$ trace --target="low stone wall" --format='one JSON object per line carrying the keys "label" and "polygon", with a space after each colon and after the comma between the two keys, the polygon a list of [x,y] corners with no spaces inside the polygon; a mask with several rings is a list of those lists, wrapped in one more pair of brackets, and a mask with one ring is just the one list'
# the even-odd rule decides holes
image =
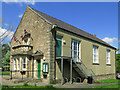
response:
{"label": "low stone wall", "polygon": [[101,75],[97,75],[96,78],[97,81],[107,79],[115,79],[116,78],[116,74],[114,73],[112,74],[107,74]]}
{"label": "low stone wall", "polygon": [[[20,71],[18,71],[14,72],[16,71],[12,72],[12,78],[22,78],[22,75]],[[32,78],[32,72],[25,72],[25,74],[23,74],[23,78]],[[35,76],[34,78],[36,78]],[[10,75],[11,75],[11,74],[10,73]]]}

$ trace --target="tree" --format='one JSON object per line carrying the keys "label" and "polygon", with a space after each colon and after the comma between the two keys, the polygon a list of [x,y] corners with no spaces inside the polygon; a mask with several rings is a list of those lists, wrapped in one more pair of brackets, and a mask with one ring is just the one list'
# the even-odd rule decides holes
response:
{"label": "tree", "polygon": [[2,47],[2,56],[3,58],[5,54],[6,56],[7,52],[11,51],[10,50],[10,46],[7,44],[3,44]]}
{"label": "tree", "polygon": [[3,44],[2,47],[2,69],[5,70],[9,70],[10,66],[9,64],[10,62],[10,46],[7,44]]}
{"label": "tree", "polygon": [[120,74],[120,54],[117,54],[116,57],[116,72],[119,72]]}
{"label": "tree", "polygon": [[2,66],[1,62],[2,64],[2,49],[1,38],[0,39],[0,72],[2,68],[1,64]]}
{"label": "tree", "polygon": [[7,52],[4,56],[2,60],[2,68],[5,70],[9,70],[10,66],[10,52],[11,51]]}
{"label": "tree", "polygon": [[[1,62],[2,62],[2,67],[3,69],[5,68],[3,67],[4,65],[6,66],[4,63],[6,62],[3,62],[4,60],[7,61],[7,64],[9,62],[9,58],[10,58],[9,54],[7,53],[10,52],[10,48],[8,44],[4,44],[2,45],[2,43],[4,43],[7,42],[8,43],[7,39],[6,39],[7,37],[12,37],[13,36],[13,31],[15,28],[14,24],[10,23],[8,24],[5,22],[5,20],[4,21],[2,17],[0,17],[0,69],[1,69]],[[1,50],[1,49],[3,49]],[[2,24],[1,24],[2,23]],[[6,60],[7,59],[7,60]],[[9,66],[8,67],[9,67]]]}
{"label": "tree", "polygon": [[13,35],[13,31],[15,28],[14,24],[11,23],[7,24],[6,25],[5,18],[4,20],[1,16],[0,19],[0,23],[2,23],[2,25],[0,25],[0,34],[1,42],[0,43],[5,42],[7,37],[12,37]]}

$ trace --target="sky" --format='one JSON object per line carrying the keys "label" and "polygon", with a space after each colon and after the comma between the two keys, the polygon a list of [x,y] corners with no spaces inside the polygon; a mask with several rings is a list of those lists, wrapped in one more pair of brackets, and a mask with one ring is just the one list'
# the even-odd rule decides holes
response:
{"label": "sky", "polygon": [[99,38],[103,40],[113,46],[117,48],[118,48],[118,3],[116,2],[28,2],[30,3],[24,2],[18,2],[17,1],[15,2],[2,2],[2,17],[4,26],[2,27],[0,27],[0,34],[2,34],[7,30],[9,25],[13,25],[14,27],[13,31],[8,31],[11,32],[7,38],[3,41],[3,43],[7,43],[11,41],[10,40],[15,31],[18,26],[18,25],[27,6],[28,5],[32,8],[33,8],[49,15],[63,21],[76,27],[91,34],[94,34]]}

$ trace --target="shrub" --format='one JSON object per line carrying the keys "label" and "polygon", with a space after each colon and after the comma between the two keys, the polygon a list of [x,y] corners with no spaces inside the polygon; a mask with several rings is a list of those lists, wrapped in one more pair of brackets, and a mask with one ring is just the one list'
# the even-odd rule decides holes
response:
{"label": "shrub", "polygon": [[29,86],[28,83],[24,83],[23,87],[24,86]]}
{"label": "shrub", "polygon": [[44,87],[49,88],[54,88],[53,85],[47,85]]}
{"label": "shrub", "polygon": [[52,81],[51,84],[56,84],[56,81]]}
{"label": "shrub", "polygon": [[34,85],[35,86],[37,86],[36,82]]}
{"label": "shrub", "polygon": [[9,88],[9,86],[7,85],[2,85],[2,88]]}

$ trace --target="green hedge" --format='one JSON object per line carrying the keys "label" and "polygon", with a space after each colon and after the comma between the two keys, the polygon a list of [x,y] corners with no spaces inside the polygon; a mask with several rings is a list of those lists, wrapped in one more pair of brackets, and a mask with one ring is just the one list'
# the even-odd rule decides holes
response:
{"label": "green hedge", "polygon": [[2,71],[4,72],[0,72],[0,75],[3,75],[1,74],[6,75],[10,75],[10,72],[8,71]]}

